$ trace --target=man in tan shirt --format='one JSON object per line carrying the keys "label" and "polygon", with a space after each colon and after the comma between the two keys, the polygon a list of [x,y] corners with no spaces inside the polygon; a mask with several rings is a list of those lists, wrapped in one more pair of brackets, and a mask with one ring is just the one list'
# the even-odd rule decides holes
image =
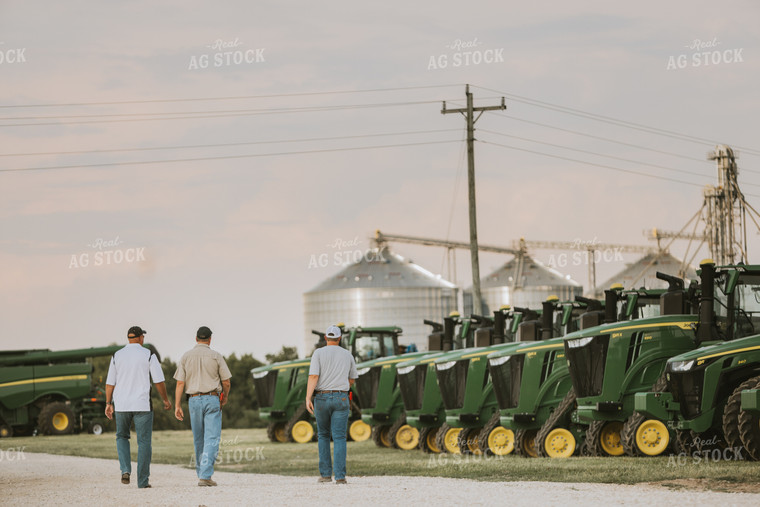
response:
{"label": "man in tan shirt", "polygon": [[197,475],[199,479],[198,486],[217,486],[216,482],[212,480],[213,466],[218,454],[222,420],[221,407],[227,403],[229,394],[231,373],[222,355],[218,352],[210,349],[212,331],[208,327],[202,326],[197,330],[195,347],[184,354],[180,360],[174,377],[177,381],[175,396],[176,400],[175,417],[181,421],[185,418],[181,407],[182,395],[187,394],[194,442]]}

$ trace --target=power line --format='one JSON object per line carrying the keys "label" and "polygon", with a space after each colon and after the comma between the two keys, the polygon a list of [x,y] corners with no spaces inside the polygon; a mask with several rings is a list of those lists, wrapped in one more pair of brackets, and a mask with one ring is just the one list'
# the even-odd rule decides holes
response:
{"label": "power line", "polygon": [[458,131],[460,129],[437,129],[439,130],[415,131],[411,131],[392,133],[384,133],[329,137],[324,137],[297,139],[262,141],[193,145],[156,147],[88,150],[47,152],[25,153],[18,153],[0,154],[1,157],[44,156],[59,155],[92,154],[153,151],[206,148],[230,147],[252,145],[326,141],[392,136],[427,134]]}
{"label": "power line", "polygon": [[172,163],[238,159],[276,156],[325,153],[379,149],[453,143],[461,142],[461,140],[445,140],[443,141],[434,141],[414,143],[370,146],[298,151],[255,154],[234,155],[177,159],[145,161],[115,162],[96,164],[82,164],[36,167],[0,169],[0,172],[18,172],[92,168],[101,167],[110,167]]}
{"label": "power line", "polygon": [[179,99],[164,99],[144,100],[89,102],[67,103],[30,104],[12,105],[0,105],[0,109],[19,108],[69,107],[74,106],[130,105],[141,104],[170,103],[212,101],[245,100],[271,98],[284,98],[304,96],[312,96],[346,94],[361,93],[367,93],[429,89],[452,87],[458,87],[462,85],[435,85],[402,87],[370,89],[296,93],[218,97],[191,98]]}
{"label": "power line", "polygon": [[[618,119],[581,110],[537,100],[484,87],[477,87],[484,90],[509,96],[512,100],[547,109],[615,125],[674,138],[684,141],[692,142],[700,144],[721,144],[716,141],[670,130],[653,127],[641,124]],[[760,150],[735,146],[741,150],[756,155],[760,155]]]}
{"label": "power line", "polygon": [[[526,152],[538,155],[562,160],[574,162],[597,167],[635,175],[643,176],[667,181],[703,188],[703,185],[692,182],[652,174],[595,163],[547,153],[503,144],[480,140],[480,142],[509,149]],[[759,195],[747,194],[743,195],[754,197],[760,197]]]}

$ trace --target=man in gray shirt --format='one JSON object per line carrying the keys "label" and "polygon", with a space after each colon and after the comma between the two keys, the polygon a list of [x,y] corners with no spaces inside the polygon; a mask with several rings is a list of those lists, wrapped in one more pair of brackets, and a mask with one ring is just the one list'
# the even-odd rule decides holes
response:
{"label": "man in gray shirt", "polygon": [[[306,409],[315,416],[317,424],[320,482],[332,482],[333,469],[337,484],[346,484],[346,435],[350,410],[349,389],[358,376],[354,359],[350,352],[340,347],[341,331],[338,326],[330,326],[325,333],[326,346],[315,351],[311,358],[306,398]],[[330,445],[331,436],[334,443],[334,468],[331,460]]]}

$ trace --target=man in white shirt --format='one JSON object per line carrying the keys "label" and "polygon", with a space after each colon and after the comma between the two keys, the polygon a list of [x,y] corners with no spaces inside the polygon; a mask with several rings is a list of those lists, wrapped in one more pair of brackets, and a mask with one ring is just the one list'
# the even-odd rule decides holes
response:
{"label": "man in white shirt", "polygon": [[106,382],[106,404],[105,415],[111,420],[116,413],[116,430],[117,449],[122,476],[121,483],[129,485],[131,472],[130,441],[130,426],[134,420],[138,447],[137,466],[138,488],[150,488],[149,480],[150,470],[153,415],[151,401],[151,377],[163,401],[164,409],[170,410],[172,406],[167,394],[164,375],[156,355],[142,346],[146,331],[138,326],[132,326],[128,332],[129,344],[115,353],[111,360]]}

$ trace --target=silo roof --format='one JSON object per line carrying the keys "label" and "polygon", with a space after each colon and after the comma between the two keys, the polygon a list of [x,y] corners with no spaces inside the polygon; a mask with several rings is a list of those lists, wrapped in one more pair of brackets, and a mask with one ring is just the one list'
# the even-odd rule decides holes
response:
{"label": "silo roof", "polygon": [[386,247],[368,250],[360,261],[346,267],[337,274],[325,280],[306,293],[355,288],[443,288],[452,289],[457,288],[454,284],[412,262],[412,261],[390,251]]}
{"label": "silo roof", "polygon": [[[608,288],[615,283],[622,283],[625,289],[639,288],[645,285],[645,279],[654,279],[657,271],[674,276],[678,276],[682,261],[666,252],[660,252],[647,254],[636,261],[628,265],[623,270],[611,277],[600,285],[599,289],[603,290]],[[697,278],[696,270],[689,264],[686,268],[687,285],[689,280]],[[656,280],[657,286],[645,288],[656,288],[667,287],[667,282]]]}
{"label": "silo roof", "polygon": [[[525,253],[524,255],[515,257],[500,268],[485,277],[481,281],[481,289],[507,286],[510,287],[515,286],[521,288],[547,286],[563,286],[582,287],[579,283],[534,259]],[[515,279],[520,276],[520,280]]]}

